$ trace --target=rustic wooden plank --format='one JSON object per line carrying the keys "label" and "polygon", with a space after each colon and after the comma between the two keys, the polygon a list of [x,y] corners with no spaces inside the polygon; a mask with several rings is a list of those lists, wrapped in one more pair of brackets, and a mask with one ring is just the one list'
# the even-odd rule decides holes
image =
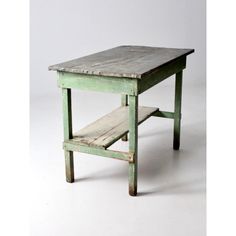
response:
{"label": "rustic wooden plank", "polygon": [[73,183],[74,181],[74,162],[73,151],[69,151],[65,150],[64,152],[65,160],[65,165],[66,181],[69,183]]}
{"label": "rustic wooden plank", "polygon": [[[63,107],[63,115],[64,135],[64,140],[68,140],[68,139],[72,138],[72,116],[71,97],[71,90],[69,89],[62,89]],[[71,151],[66,151],[64,152],[65,160],[65,165],[66,177],[66,181],[70,183],[74,182],[74,167],[73,152]]]}
{"label": "rustic wooden plank", "polygon": [[174,119],[174,114],[176,113],[172,112],[164,111],[159,110],[152,115],[153,116],[164,118]]}
{"label": "rustic wooden plank", "polygon": [[129,152],[134,153],[133,160],[134,161],[129,163],[129,193],[132,197],[137,195],[137,181],[138,169],[137,171],[138,165],[138,123],[139,117],[138,119],[139,114],[138,103],[138,96],[129,96],[129,134],[130,132],[129,139]]}
{"label": "rustic wooden plank", "polygon": [[[128,104],[128,95],[124,94],[122,94],[121,97],[121,106],[127,106]],[[120,139],[123,141],[128,141],[128,134],[126,134]]]}
{"label": "rustic wooden plank", "polygon": [[183,73],[182,71],[176,74],[175,83],[175,104],[174,121],[174,132],[173,149],[175,150],[179,150],[180,144],[180,138],[181,120],[181,110],[182,92],[182,81]]}
{"label": "rustic wooden plank", "polygon": [[96,155],[106,157],[115,158],[113,159],[123,160],[131,162],[133,161],[133,153],[129,152],[124,152],[112,150],[104,149],[88,146],[78,145],[78,143],[72,140],[68,140],[63,143],[63,148],[66,150],[74,151],[79,152]]}
{"label": "rustic wooden plank", "polygon": [[[108,114],[82,129],[77,133],[74,134],[72,141],[76,142],[80,145],[82,145],[106,149],[116,141],[129,132],[129,122],[128,124],[129,116],[129,106],[122,106]],[[148,107],[139,107],[138,114],[138,123],[140,124],[148,118],[154,113],[158,110],[158,108]]]}
{"label": "rustic wooden plank", "polygon": [[145,91],[164,80],[165,79],[181,71],[186,68],[186,57],[182,57],[178,59],[168,63],[158,68],[159,69],[150,74],[144,77],[142,80],[138,81],[138,93],[140,94]]}
{"label": "rustic wooden plank", "polygon": [[110,77],[100,76],[90,75],[76,74],[70,73],[58,72],[58,86],[62,88],[73,88],[83,90],[93,91],[104,92],[117,93],[122,94],[137,95],[138,91],[138,86],[137,79],[132,79],[132,80],[125,78],[119,78],[118,80],[114,77]]}
{"label": "rustic wooden plank", "polygon": [[63,107],[63,116],[64,134],[64,140],[66,140],[72,138],[72,112],[71,95],[71,89],[62,89],[62,93]]}
{"label": "rustic wooden plank", "polygon": [[114,48],[97,53],[87,56],[55,65],[49,66],[49,70],[55,70],[65,72],[77,73],[82,74],[104,76],[118,77],[135,78],[141,79],[145,76],[152,73],[153,71],[158,69],[161,66],[183,56],[187,56],[195,51],[192,49],[160,48],[161,47],[135,46],[120,46]]}

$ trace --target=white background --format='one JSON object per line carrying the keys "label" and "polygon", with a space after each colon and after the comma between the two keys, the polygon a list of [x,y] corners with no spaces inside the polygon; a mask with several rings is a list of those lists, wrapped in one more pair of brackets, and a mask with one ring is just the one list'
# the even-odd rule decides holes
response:
{"label": "white background", "polygon": [[[4,37],[1,38],[1,66],[6,69],[2,71],[2,78],[9,78],[4,80],[4,88],[1,92],[1,106],[7,115],[1,116],[1,140],[2,148],[1,177],[1,185],[2,189],[1,198],[1,234],[6,235],[27,235],[27,231],[29,192],[29,187],[26,185],[28,177],[27,159],[28,153],[28,84],[27,80],[28,74],[28,27],[27,22],[29,22],[27,1],[8,1],[1,5],[1,27]],[[235,205],[235,191],[234,187],[235,173],[234,169],[235,163],[234,139],[235,125],[234,119],[235,115],[235,110],[233,110],[235,98],[234,86],[232,76],[234,73],[234,63],[233,56],[235,52],[235,35],[232,31],[235,18],[233,2],[227,1],[220,4],[214,1],[209,1],[208,12],[208,50],[209,54],[208,59],[208,222],[208,235],[235,235],[234,219]],[[20,135],[13,147],[11,142],[13,133]],[[218,113],[219,107],[231,112],[231,116],[226,116],[224,111]],[[11,88],[11,95],[6,88]],[[227,58],[227,60],[222,60],[218,58]],[[224,78],[224,83],[219,82]],[[11,76],[8,75],[11,70]]]}
{"label": "white background", "polygon": [[[205,127],[205,84],[206,74],[205,32],[206,28],[205,15],[205,1],[103,1],[36,1],[31,1],[30,22],[31,45],[30,49],[31,114],[30,118],[31,152],[31,232],[32,236],[43,235],[66,235],[70,236],[79,235],[123,236],[130,235],[160,235],[165,236],[174,235],[205,235],[206,228],[205,199],[205,158],[206,154]],[[186,48],[195,48],[195,53],[188,57],[187,68],[184,73],[182,135],[181,140],[181,149],[178,153],[172,150],[173,134],[173,122],[169,120],[152,118],[139,127],[139,164],[138,197],[132,199],[128,194],[128,163],[82,154],[75,154],[75,184],[65,183],[63,152],[61,147],[62,139],[61,92],[56,85],[56,74],[47,70],[48,65],[53,64],[124,44]],[[74,130],[81,128],[120,105],[120,95],[78,91],[73,91],[73,114]],[[173,111],[174,93],[174,77],[171,78],[141,95],[139,99],[140,105],[158,106],[164,110]],[[127,149],[128,143],[117,142],[112,149]]]}

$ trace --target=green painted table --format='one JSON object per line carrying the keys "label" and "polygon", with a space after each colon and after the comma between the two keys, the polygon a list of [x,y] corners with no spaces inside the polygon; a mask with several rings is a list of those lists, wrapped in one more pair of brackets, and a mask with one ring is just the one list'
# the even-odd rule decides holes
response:
{"label": "green painted table", "polygon": [[[174,129],[173,148],[178,151],[180,144],[181,100],[182,88],[182,73],[186,66],[186,57],[195,51],[192,49],[179,49],[138,46],[120,46],[111,49],[66,62],[50,66],[48,70],[55,70],[58,74],[58,86],[62,88],[63,104],[64,138],[63,146],[65,154],[66,176],[67,182],[74,183],[74,174],[73,151],[108,157],[127,161],[129,165],[129,194],[133,196],[137,195],[138,136],[138,125],[152,116],[174,119]],[[72,126],[71,89],[78,89],[121,94],[121,106],[115,110],[82,129],[77,133],[73,133]],[[140,94],[174,74],[176,75],[175,80],[175,105],[174,112],[161,111],[158,108],[138,106],[138,95]],[[124,141],[128,140],[127,135],[129,132],[129,152],[124,152],[108,149],[113,143],[120,139]]]}

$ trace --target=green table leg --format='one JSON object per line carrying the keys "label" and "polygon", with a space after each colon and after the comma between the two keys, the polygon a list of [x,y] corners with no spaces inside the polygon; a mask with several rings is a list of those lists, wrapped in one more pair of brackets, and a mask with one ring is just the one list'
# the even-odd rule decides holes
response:
{"label": "green table leg", "polygon": [[176,74],[175,87],[175,103],[174,120],[174,134],[173,149],[175,150],[179,150],[180,144],[180,138],[181,120],[181,109],[182,91],[182,76],[183,72],[181,71]]}
{"label": "green table leg", "polygon": [[[128,95],[122,94],[121,97],[121,105],[123,106],[127,106],[128,104]],[[123,142],[124,141],[128,141],[128,135],[127,134],[125,135],[121,138]]]}
{"label": "green table leg", "polygon": [[129,163],[129,193],[132,197],[137,195],[137,175],[138,161],[137,157],[138,145],[138,96],[134,96],[130,95],[129,98],[129,151],[133,153],[134,153],[134,161]]}
{"label": "green table leg", "polygon": [[[72,138],[72,117],[71,98],[71,89],[62,88],[63,104],[63,113],[64,133],[64,140],[67,140]],[[65,155],[66,175],[66,181],[70,183],[74,182],[74,169],[73,156],[73,152],[71,151],[65,151]]]}

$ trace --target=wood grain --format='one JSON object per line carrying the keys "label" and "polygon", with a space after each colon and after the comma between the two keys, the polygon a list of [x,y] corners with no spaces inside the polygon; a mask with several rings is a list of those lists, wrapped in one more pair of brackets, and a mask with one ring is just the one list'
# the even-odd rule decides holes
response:
{"label": "wood grain", "polygon": [[[129,131],[129,106],[123,106],[106,115],[89,125],[82,129],[77,133],[74,134],[72,141],[73,143],[77,142],[80,145],[84,145],[94,147],[99,147],[105,149],[107,148]],[[148,107],[139,107],[138,114],[138,123],[140,124],[158,110],[158,108]]]}
{"label": "wood grain", "polygon": [[160,48],[161,47],[134,46],[120,46],[114,48],[90,55],[73,60],[58,64],[50,66],[48,70],[54,70],[63,72],[67,72],[83,74],[117,77],[136,78],[140,79],[156,70],[161,66],[174,60],[192,53],[195,51],[192,49]]}
{"label": "wood grain", "polygon": [[138,96],[134,96],[130,95],[129,98],[129,152],[134,153],[133,162],[129,164],[129,171],[128,169],[129,175],[129,193],[132,197],[137,195],[137,184],[138,164],[138,122],[139,118],[138,100]]}

